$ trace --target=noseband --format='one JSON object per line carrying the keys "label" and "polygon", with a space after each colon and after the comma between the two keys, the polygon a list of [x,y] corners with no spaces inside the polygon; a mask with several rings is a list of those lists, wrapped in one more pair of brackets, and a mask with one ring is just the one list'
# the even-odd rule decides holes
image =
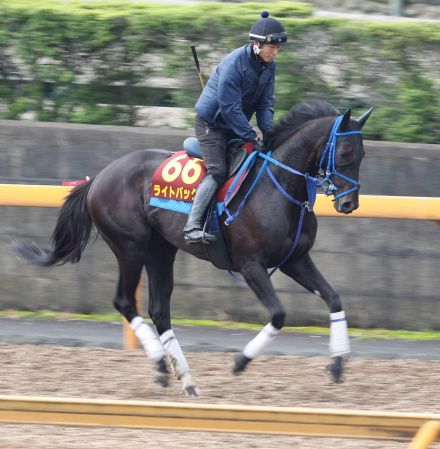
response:
{"label": "noseband", "polygon": [[[339,132],[339,129],[343,116],[339,116],[335,121],[329,136],[329,138],[319,163],[319,168],[325,175],[319,178],[321,181],[321,185],[326,195],[334,195],[333,201],[354,191],[359,190],[360,186],[359,182],[338,172],[336,167],[335,158],[337,143],[337,138],[340,136],[355,135],[355,134],[362,135],[361,130],[357,131]],[[336,195],[338,189],[331,180],[332,176],[337,176],[353,184],[352,188],[344,191]],[[324,170],[324,162],[327,157],[327,165]]]}

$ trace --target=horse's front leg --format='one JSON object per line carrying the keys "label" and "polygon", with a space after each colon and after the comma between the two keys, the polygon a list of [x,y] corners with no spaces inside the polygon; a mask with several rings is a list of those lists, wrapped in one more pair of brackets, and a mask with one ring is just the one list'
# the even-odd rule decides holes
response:
{"label": "horse's front leg", "polygon": [[333,361],[329,368],[331,377],[334,382],[341,382],[343,371],[343,355],[350,353],[350,345],[345,314],[342,308],[340,297],[333,289],[324,278],[313,262],[308,252],[305,256],[297,260],[289,260],[279,268],[281,271],[286,274],[308,290],[324,299],[330,311],[330,342],[329,340],[330,351]]}
{"label": "horse's front leg", "polygon": [[236,355],[234,360],[233,373],[237,374],[245,370],[249,362],[262,353],[267,348],[284,325],[285,318],[286,314],[276,294],[266,269],[260,264],[256,262],[248,262],[242,267],[241,272],[247,283],[257,296],[261,302],[270,313],[271,320],[245,347],[242,353]]}

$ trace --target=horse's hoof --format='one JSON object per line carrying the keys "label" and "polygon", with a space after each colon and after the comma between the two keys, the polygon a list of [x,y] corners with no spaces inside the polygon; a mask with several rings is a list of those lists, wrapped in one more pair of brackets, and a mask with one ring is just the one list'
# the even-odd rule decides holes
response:
{"label": "horse's hoof", "polygon": [[165,357],[164,357],[159,361],[157,363],[157,368],[155,374],[155,382],[159,384],[162,387],[167,387],[169,384],[169,371],[167,366]]}
{"label": "horse's hoof", "polygon": [[343,382],[342,373],[343,375],[343,357],[341,356],[337,356],[333,358],[333,363],[329,364],[327,367],[331,380],[335,383],[339,383]]}
{"label": "horse's hoof", "polygon": [[234,356],[234,360],[232,369],[232,373],[235,375],[239,374],[244,371],[247,367],[248,363],[253,359],[246,357],[243,353],[239,353]]}
{"label": "horse's hoof", "polygon": [[200,391],[194,383],[191,376],[190,372],[186,372],[180,376],[181,381],[182,379],[183,386],[183,390],[186,396],[192,398],[198,397],[200,395]]}
{"label": "horse's hoof", "polygon": [[199,396],[200,396],[200,390],[194,385],[183,386],[183,390],[186,396],[190,398],[195,398]]}

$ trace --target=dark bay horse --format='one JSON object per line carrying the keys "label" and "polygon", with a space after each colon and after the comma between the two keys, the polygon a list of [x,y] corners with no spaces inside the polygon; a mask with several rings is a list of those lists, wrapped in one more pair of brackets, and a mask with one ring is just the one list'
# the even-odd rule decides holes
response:
{"label": "dark bay horse", "polygon": [[[317,221],[312,209],[314,193],[310,180],[334,195],[334,207],[338,212],[347,214],[358,208],[359,169],[364,153],[361,130],[371,112],[367,112],[357,120],[350,119],[350,109],[342,115],[329,103],[317,102],[297,105],[277,124],[267,144],[274,151],[268,156],[259,154],[241,188],[228,206],[232,210],[237,209],[253,186],[239,214],[229,226],[224,226],[225,216],[221,216],[221,223],[235,272],[239,272],[270,314],[270,321],[234,359],[233,370],[235,374],[244,371],[249,362],[264,351],[284,325],[285,312],[273,287],[267,270],[278,265],[282,272],[324,300],[330,311],[330,352],[333,359],[330,369],[331,378],[337,382],[341,380],[343,369],[343,357],[350,349],[346,320],[339,296],[326,281],[314,264],[309,253],[314,243],[317,230]],[[178,248],[202,259],[208,259],[201,243],[189,246],[184,243],[182,230],[186,221],[185,214],[149,206],[149,196],[153,172],[170,154],[166,150],[143,150],[131,153],[111,163],[94,178],[75,188],[67,197],[61,209],[52,237],[52,249],[46,249],[24,241],[14,241],[10,247],[16,254],[34,264],[48,266],[79,262],[94,225],[116,256],[119,266],[119,278],[113,306],[127,319],[148,355],[157,364],[156,379],[163,386],[168,385],[170,366],[182,381],[184,390],[191,397],[199,393],[191,377],[188,364],[172,329],[170,314],[170,299],[173,288],[173,265]],[[158,336],[137,312],[135,300],[135,292],[144,266],[147,272],[149,287],[148,313],[157,330]]]}

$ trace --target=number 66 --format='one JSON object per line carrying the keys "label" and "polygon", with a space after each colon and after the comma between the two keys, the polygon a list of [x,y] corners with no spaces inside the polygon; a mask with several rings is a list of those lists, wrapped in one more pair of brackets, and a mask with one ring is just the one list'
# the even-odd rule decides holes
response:
{"label": "number 66", "polygon": [[203,162],[199,159],[190,159],[182,166],[181,160],[186,158],[188,156],[184,154],[171,159],[164,167],[162,171],[162,176],[165,181],[170,183],[177,179],[181,174],[182,181],[186,184],[192,184],[196,182],[200,176],[202,171],[202,167],[199,163]]}

